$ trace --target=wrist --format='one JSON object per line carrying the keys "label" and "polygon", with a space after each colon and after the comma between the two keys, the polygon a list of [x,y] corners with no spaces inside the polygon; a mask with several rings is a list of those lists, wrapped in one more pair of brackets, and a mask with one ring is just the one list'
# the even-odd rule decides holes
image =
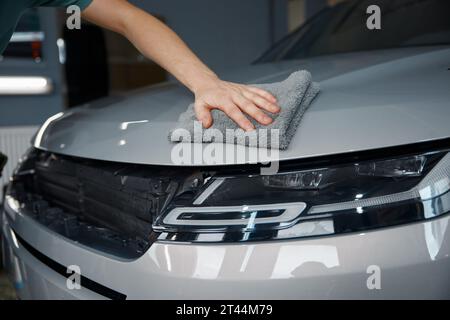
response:
{"label": "wrist", "polygon": [[197,74],[191,80],[187,86],[193,93],[194,95],[201,91],[202,91],[206,88],[213,86],[218,82],[221,81],[217,75],[211,71],[206,72]]}

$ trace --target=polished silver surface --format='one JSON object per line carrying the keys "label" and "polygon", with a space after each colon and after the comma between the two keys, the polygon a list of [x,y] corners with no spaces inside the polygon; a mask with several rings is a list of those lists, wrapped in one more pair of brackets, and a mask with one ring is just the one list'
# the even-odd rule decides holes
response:
{"label": "polished silver surface", "polygon": [[[16,263],[10,266],[22,285],[18,291],[20,298],[103,298],[87,289],[71,290],[66,287],[66,279],[36,259],[14,239],[12,229],[41,253],[64,266],[77,265],[85,276],[132,299],[287,299],[307,298],[330,299],[386,299],[401,298],[450,299],[450,218],[448,214],[432,220],[366,232],[310,239],[256,242],[241,244],[207,244],[155,242],[141,258],[134,260],[122,259],[100,252],[59,236],[23,214],[17,203],[6,201],[2,225],[8,253]],[[423,47],[325,56],[307,60],[251,66],[229,74],[227,79],[254,83],[281,80],[294,70],[307,68],[322,85],[322,92],[306,114],[288,150],[280,153],[280,159],[294,159],[400,145],[450,137],[449,119],[450,77],[449,65],[450,49],[446,47]],[[166,84],[136,92],[128,97],[100,101],[84,107],[58,114],[48,119],[36,136],[34,144],[39,148],[73,156],[130,163],[173,165],[171,154],[174,145],[168,141],[167,135],[179,115],[193,99],[187,89],[171,84]],[[371,282],[374,271],[379,273],[379,288],[374,288]]]}
{"label": "polished silver surface", "polygon": [[[223,77],[227,79],[252,83],[279,81],[295,70],[306,69],[312,73],[314,80],[319,82],[323,90],[306,113],[299,128],[288,149],[279,153],[279,160],[294,159],[400,145],[450,137],[450,127],[448,123],[450,117],[450,74],[449,68],[450,47],[421,47],[332,55],[303,60],[258,65],[242,68]],[[117,100],[107,99],[58,115],[42,127],[34,146],[42,149],[73,156],[120,162],[163,165],[174,165],[171,156],[174,145],[167,140],[169,130],[174,127],[179,114],[193,101],[192,95],[185,89],[172,83],[142,90]],[[235,148],[236,152],[242,151],[246,148],[227,145],[227,148]],[[217,164],[229,164],[228,159],[218,159]],[[248,159],[238,160],[231,163],[249,163]]]}
{"label": "polished silver surface", "polygon": [[[363,233],[294,241],[259,242],[244,244],[178,244],[157,242],[138,260],[121,260],[60,237],[7,205],[8,217],[4,215],[2,228],[12,255],[17,258],[22,284],[18,293],[21,298],[45,299],[50,298],[99,299],[104,298],[86,289],[71,290],[66,287],[66,279],[36,259],[12,237],[11,227],[23,238],[45,255],[65,266],[76,265],[80,267],[81,274],[105,286],[126,295],[128,299],[232,299],[351,299],[450,299],[449,271],[450,267],[450,217],[446,215],[439,219]],[[374,288],[372,279],[375,272],[379,280]]]}

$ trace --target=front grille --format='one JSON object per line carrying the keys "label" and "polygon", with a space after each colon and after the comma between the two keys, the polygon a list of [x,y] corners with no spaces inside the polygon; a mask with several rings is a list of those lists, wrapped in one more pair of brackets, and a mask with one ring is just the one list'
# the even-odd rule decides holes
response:
{"label": "front grille", "polygon": [[138,257],[145,252],[158,235],[152,229],[152,224],[155,218],[174,202],[182,202],[192,198],[207,175],[193,169],[147,166],[91,161],[56,155],[51,153],[34,150],[20,166],[9,191],[22,205],[31,216],[42,224],[64,236],[103,251],[128,258]]}
{"label": "front grille", "polygon": [[150,173],[150,177],[130,175],[127,169],[107,166],[100,168],[50,156],[46,159],[36,163],[36,184],[43,197],[52,201],[55,205],[59,206],[72,213],[81,214],[93,221],[102,223],[114,230],[119,230],[126,233],[143,237],[151,232],[151,224],[154,216],[159,213],[171,194],[170,186],[171,180],[166,177],[157,177],[156,172]]}

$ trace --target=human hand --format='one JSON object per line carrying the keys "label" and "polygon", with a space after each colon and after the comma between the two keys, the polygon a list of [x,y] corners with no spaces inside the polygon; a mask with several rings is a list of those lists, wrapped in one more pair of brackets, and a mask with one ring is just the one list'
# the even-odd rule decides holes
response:
{"label": "human hand", "polygon": [[246,115],[251,117],[263,125],[269,125],[274,120],[261,110],[264,110],[273,113],[278,113],[280,110],[275,97],[267,91],[254,87],[246,85],[223,81],[217,78],[199,87],[194,91],[195,97],[195,110],[197,118],[205,128],[211,127],[213,120],[211,114],[211,110],[218,109],[225,113],[245,131],[250,131],[256,129]]}

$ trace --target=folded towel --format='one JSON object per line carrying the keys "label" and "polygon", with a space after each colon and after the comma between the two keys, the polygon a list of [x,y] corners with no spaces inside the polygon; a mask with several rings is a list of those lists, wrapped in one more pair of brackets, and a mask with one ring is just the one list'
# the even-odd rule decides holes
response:
{"label": "folded towel", "polygon": [[[256,130],[250,132],[246,132],[240,129],[234,121],[229,118],[226,114],[219,110],[212,110],[213,124],[211,128],[204,129],[203,134],[194,134],[196,128],[202,127],[196,120],[193,103],[188,107],[187,111],[181,114],[177,124],[177,128],[171,131],[169,138],[172,142],[221,142],[239,144],[254,147],[260,147],[282,149],[286,149],[295,133],[303,115],[320,90],[319,84],[311,81],[311,74],[307,71],[303,70],[292,73],[288,78],[281,82],[266,84],[258,84],[252,85],[270,92],[277,98],[281,111],[277,114],[266,113],[275,120],[269,125],[265,126],[260,124],[253,119],[249,118],[255,126]],[[189,135],[178,134],[180,129],[188,130]],[[230,141],[229,137],[230,129],[232,130],[234,138]],[[218,131],[221,133],[218,138]]]}

